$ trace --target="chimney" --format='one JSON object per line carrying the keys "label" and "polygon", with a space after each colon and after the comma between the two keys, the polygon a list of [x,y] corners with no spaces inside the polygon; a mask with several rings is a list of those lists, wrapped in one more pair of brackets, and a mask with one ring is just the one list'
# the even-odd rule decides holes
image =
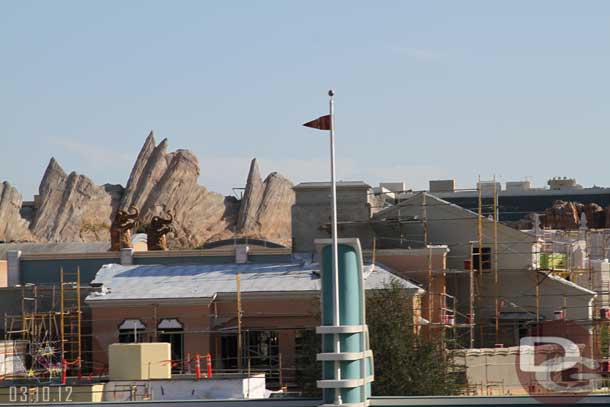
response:
{"label": "chimney", "polygon": [[238,264],[242,264],[247,263],[248,259],[249,246],[245,245],[237,245],[235,251],[235,262]]}
{"label": "chimney", "polygon": [[120,264],[125,266],[129,265],[133,265],[133,257],[134,249],[132,248],[122,248],[120,251]]}
{"label": "chimney", "polygon": [[7,253],[7,287],[14,287],[21,283],[21,274],[20,265],[22,253],[20,250],[9,250]]}

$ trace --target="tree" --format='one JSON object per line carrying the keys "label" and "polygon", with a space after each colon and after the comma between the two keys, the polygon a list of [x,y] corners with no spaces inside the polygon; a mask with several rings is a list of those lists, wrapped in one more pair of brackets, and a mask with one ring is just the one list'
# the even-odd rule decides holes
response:
{"label": "tree", "polygon": [[452,360],[446,349],[443,338],[432,335],[426,338],[414,332],[412,298],[408,296],[403,288],[397,280],[392,280],[385,285],[384,289],[367,292],[367,323],[369,327],[371,348],[374,356],[375,378],[373,385],[373,394],[380,396],[401,395],[447,395],[459,393],[460,388],[456,376],[452,371]]}
{"label": "tree", "polygon": [[315,330],[311,329],[309,330],[300,330],[296,332],[296,365],[295,378],[296,384],[303,396],[310,397],[321,397],[322,393],[321,389],[317,389],[316,381],[320,379],[322,374],[322,364],[316,360],[316,355],[321,352],[321,341],[320,335],[316,334]]}

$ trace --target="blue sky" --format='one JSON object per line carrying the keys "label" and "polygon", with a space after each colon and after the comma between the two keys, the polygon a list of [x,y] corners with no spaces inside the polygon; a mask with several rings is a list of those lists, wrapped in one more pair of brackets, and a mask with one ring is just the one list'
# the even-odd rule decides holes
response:
{"label": "blue sky", "polygon": [[342,179],[360,179],[373,183],[399,180],[416,189],[425,188],[429,178],[456,178],[460,187],[473,186],[479,173],[484,179],[496,175],[503,181],[529,178],[541,186],[549,176],[575,176],[583,185],[610,185],[604,160],[610,150],[610,1],[366,1],[236,1],[228,2],[194,1],[69,1],[0,1],[0,179],[14,183],[27,199],[34,193],[50,157],[56,157],[64,169],[90,175],[98,183],[126,183],[131,166],[148,132],[153,129],[158,140],[168,137],[171,149],[188,148],[197,154],[201,164],[200,184],[226,194],[235,186],[243,186],[251,157],[259,158],[263,172],[278,171],[296,182],[328,178],[328,136],[299,125],[327,112],[327,89],[336,89],[338,176]]}

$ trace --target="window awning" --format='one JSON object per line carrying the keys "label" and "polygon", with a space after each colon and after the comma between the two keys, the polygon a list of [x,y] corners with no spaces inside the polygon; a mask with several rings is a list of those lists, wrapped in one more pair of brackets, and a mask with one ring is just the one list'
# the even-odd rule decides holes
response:
{"label": "window awning", "polygon": [[181,329],[183,328],[183,324],[178,321],[177,319],[171,318],[165,318],[167,319],[162,319],[158,325],[158,329]]}
{"label": "window awning", "polygon": [[120,330],[128,330],[141,329],[145,329],[146,327],[142,321],[138,319],[127,319],[123,321],[119,327]]}

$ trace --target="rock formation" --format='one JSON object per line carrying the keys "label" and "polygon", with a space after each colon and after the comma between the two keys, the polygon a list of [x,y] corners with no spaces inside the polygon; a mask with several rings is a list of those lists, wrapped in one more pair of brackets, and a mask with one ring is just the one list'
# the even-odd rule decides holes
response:
{"label": "rock formation", "polygon": [[246,187],[241,202],[237,223],[237,230],[242,233],[250,231],[257,231],[258,224],[257,213],[263,197],[265,187],[262,181],[258,164],[256,158],[251,161],[250,168],[246,183]]}
{"label": "rock formation", "polygon": [[293,185],[289,180],[275,172],[268,175],[264,182],[261,180],[260,173],[256,159],[252,159],[244,195],[242,199],[237,226],[238,235],[255,237],[273,241],[286,245],[290,245],[291,237],[291,209],[295,199]]}
{"label": "rock formation", "polygon": [[584,211],[587,221],[587,226],[590,228],[604,228],[606,224],[606,210],[599,205],[595,203],[589,203],[584,205],[584,207],[581,212]]}
{"label": "rock formation", "polygon": [[8,242],[13,241],[32,241],[33,237],[28,229],[29,225],[27,221],[21,217],[20,212],[22,204],[22,198],[18,191],[11,185],[7,181],[0,184],[0,241]]}
{"label": "rock formation", "polygon": [[578,228],[580,221],[579,211],[574,203],[563,201],[556,201],[552,207],[545,210],[544,226],[554,229],[574,230]]}
{"label": "rock formation", "polygon": [[590,203],[584,204],[577,202],[562,201],[560,200],[554,202],[553,206],[545,210],[543,226],[553,229],[572,230],[579,229],[581,216],[584,212],[587,220],[587,227],[592,228],[601,228],[608,227],[607,223],[608,219],[607,212],[610,211],[610,206],[607,210],[595,203]]}
{"label": "rock formation", "polygon": [[15,189],[6,183],[0,185],[0,240],[37,240],[46,242],[95,241],[110,241],[110,227],[119,209],[126,210],[132,206],[139,208],[140,212],[138,223],[143,226],[150,223],[154,216],[161,216],[170,211],[173,215],[172,233],[167,236],[169,248],[191,248],[198,247],[207,242],[238,236],[264,239],[289,246],[291,241],[291,228],[290,215],[294,197],[291,182],[277,173],[272,173],[262,182],[256,159],[252,161],[242,201],[209,191],[197,182],[200,172],[198,159],[188,149],[169,152],[167,138],[157,145],[151,131],[136,160],[125,188],[119,185],[97,185],[90,179],[74,172],[67,175],[55,159],[51,159],[40,184],[37,204],[27,213],[28,221],[20,215],[22,203],[21,198]]}
{"label": "rock formation", "polygon": [[51,158],[39,187],[39,195],[40,205],[30,226],[30,230],[39,240],[48,242],[87,241],[109,240],[109,228],[115,211],[118,206],[123,190],[122,186],[112,185],[97,186],[90,178],[73,172],[67,175],[54,158]]}
{"label": "rock formation", "polygon": [[[275,172],[267,176],[264,182],[265,188],[262,201],[257,212],[257,219],[260,226],[259,234],[263,238],[290,246],[291,242],[291,210],[295,200],[295,196],[293,190],[293,184],[286,178]],[[286,235],[287,231],[290,234]]]}
{"label": "rock formation", "polygon": [[179,150],[173,153],[167,153],[167,139],[163,140],[158,146],[154,146],[154,139],[152,133],[147,139],[131,173],[121,205],[122,209],[132,205],[140,208],[140,224],[148,224],[154,216],[162,215],[168,210],[174,214],[174,235],[168,237],[170,247],[198,247],[213,237],[218,240],[232,235],[231,228],[234,224],[236,208],[232,201],[217,193],[211,192],[196,182],[199,176],[199,164],[197,158],[188,150]]}

